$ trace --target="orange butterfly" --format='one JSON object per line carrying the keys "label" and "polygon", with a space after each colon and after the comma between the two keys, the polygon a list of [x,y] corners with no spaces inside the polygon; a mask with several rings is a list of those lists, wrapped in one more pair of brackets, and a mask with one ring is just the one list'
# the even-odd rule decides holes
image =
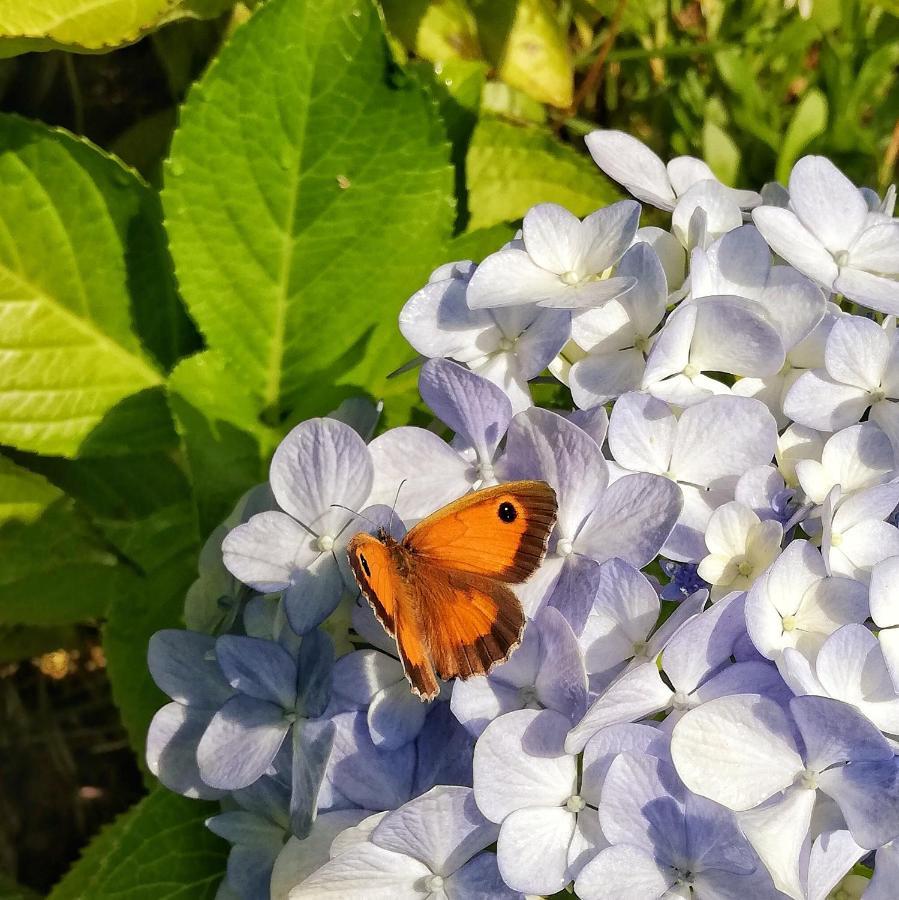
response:
{"label": "orange butterfly", "polygon": [[558,509],[554,490],[543,481],[520,481],[503,484],[466,495],[423,519],[398,542],[381,527],[376,537],[361,532],[347,546],[350,565],[358,584],[385,630],[395,638],[404,670],[414,692],[424,701],[432,700],[440,690],[437,679],[466,678],[489,672],[494,665],[507,659],[520,642],[525,620],[520,602],[508,585],[523,583],[541,564]]}

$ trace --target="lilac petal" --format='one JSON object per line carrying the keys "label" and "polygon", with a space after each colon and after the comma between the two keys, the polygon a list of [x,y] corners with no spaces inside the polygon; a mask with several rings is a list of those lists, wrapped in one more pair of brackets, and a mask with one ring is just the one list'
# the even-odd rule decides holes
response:
{"label": "lilac petal", "polygon": [[489,677],[484,679],[478,678],[457,682],[454,686],[450,702],[452,711],[455,716],[474,737],[479,737],[490,722],[504,714],[522,708],[526,705],[520,688],[510,686],[493,678]]}
{"label": "lilac petal", "polygon": [[794,786],[770,801],[738,815],[738,821],[743,832],[758,854],[771,875],[775,886],[792,898],[803,898],[805,894],[800,873],[800,864],[809,842],[809,831],[817,792]]}
{"label": "lilac petal", "polygon": [[371,841],[380,847],[412,857],[426,863],[433,873],[446,877],[452,874],[478,853],[496,840],[500,828],[485,819],[478,809],[471,788],[456,786],[438,786],[387,815],[372,832]]}
{"label": "lilac petal", "polygon": [[558,533],[572,540],[585,517],[597,504],[608,482],[607,465],[597,445],[584,431],[562,417],[545,409],[532,408],[515,416],[508,430],[506,452],[499,466],[502,480],[539,479],[547,481],[556,491],[558,503]]}
{"label": "lilac petal", "polygon": [[315,718],[323,714],[331,696],[332,678],[334,662],[334,645],[329,635],[320,629],[304,634],[300,645],[297,662],[297,682],[299,690],[297,696],[297,710],[299,714],[311,718]]}
{"label": "lilac petal", "polygon": [[522,225],[522,240],[531,259],[540,267],[559,276],[575,267],[581,246],[581,222],[579,218],[559,204],[551,203],[540,203],[530,208],[524,217]]}
{"label": "lilac petal", "polygon": [[623,200],[609,205],[589,215],[583,220],[580,230],[581,245],[578,266],[580,270],[589,273],[601,273],[619,261],[633,241],[639,224],[641,209],[639,204],[630,200]]}
{"label": "lilac petal", "polygon": [[839,274],[833,285],[835,291],[843,294],[848,298],[882,312],[892,315],[899,314],[899,279],[892,277],[885,277],[853,268],[841,268]]}
{"label": "lilac petal", "polygon": [[770,272],[764,290],[752,299],[763,305],[769,317],[775,324],[783,340],[785,348],[789,351],[809,336],[822,320],[825,312],[825,298],[820,288],[790,266],[775,266]]}
{"label": "lilac petal", "polygon": [[283,596],[284,610],[291,628],[297,635],[304,635],[323,622],[336,608],[341,598],[344,587],[341,572],[333,553],[323,553],[311,566],[296,573],[291,584]]}
{"label": "lilac petal", "polygon": [[295,707],[297,695],[297,664],[280,645],[273,641],[235,635],[224,635],[216,640],[215,653],[223,673],[231,686],[241,693],[289,709]]}
{"label": "lilac petal", "polygon": [[821,370],[811,370],[802,373],[790,388],[784,398],[783,409],[786,416],[804,425],[824,431],[838,431],[856,423],[870,404],[870,396],[863,390],[837,382]]}
{"label": "lilac petal", "polygon": [[388,752],[378,750],[371,740],[365,713],[340,713],[333,718],[336,729],[327,777],[352,804],[368,810],[394,809],[409,799],[411,791],[416,757],[415,746],[410,744]]}
{"label": "lilac petal", "polygon": [[613,844],[627,844],[652,850],[656,858],[670,864],[690,857],[686,854],[688,837],[684,808],[685,794],[673,766],[669,763],[653,757],[622,753],[611,763],[604,782],[599,811],[599,819],[606,838]]}
{"label": "lilac petal", "polygon": [[222,708],[214,715],[197,748],[197,758],[201,777],[210,786],[228,790],[233,790],[249,786],[264,774],[274,759],[290,727],[282,709],[272,704],[243,695],[237,695],[226,702]]}
{"label": "lilac petal", "polygon": [[575,884],[576,895],[584,900],[618,900],[623,897],[633,900],[657,900],[676,884],[676,873],[672,867],[658,863],[651,852],[625,844],[603,849],[580,873]]}
{"label": "lilac petal", "polygon": [[[571,326],[571,315],[565,311],[559,311],[543,309],[538,310],[533,320],[520,335],[512,336],[515,343],[514,351],[523,379],[528,380],[539,376],[569,340]],[[502,327],[504,313],[508,314],[512,310],[498,311],[494,314]]]}
{"label": "lilac petal", "polygon": [[167,629],[155,633],[150,639],[147,658],[148,667],[154,680],[161,690],[180,703],[214,711],[234,693],[228,685],[214,656],[215,637],[190,631]]}
{"label": "lilac petal", "polygon": [[728,372],[735,375],[761,377],[775,374],[784,365],[785,351],[780,336],[772,325],[768,322],[758,304],[740,297],[722,295],[718,297],[707,297],[694,301],[698,311],[690,355],[691,362],[702,371]]}
{"label": "lilac petal", "polygon": [[617,556],[637,568],[642,568],[655,557],[673,529],[683,504],[680,488],[666,477],[641,473],[624,477],[611,484],[586,522],[576,540],[576,550],[600,562]]}
{"label": "lilac petal", "polygon": [[206,819],[206,827],[215,834],[233,844],[243,844],[249,846],[263,847],[275,842],[279,843],[283,840],[284,832],[283,828],[255,814],[241,810],[229,810]]}
{"label": "lilac petal", "polygon": [[316,819],[309,836],[301,841],[294,836],[290,837],[276,860],[271,877],[271,896],[275,898],[286,898],[292,888],[301,882],[329,860],[329,850],[332,843],[339,834],[357,824],[367,814],[360,810],[343,810],[320,814]]}
{"label": "lilac petal", "polygon": [[875,858],[874,874],[869,885],[865,892],[866,900],[890,900],[894,897],[896,884],[899,883],[899,845],[891,843],[878,849]]}
{"label": "lilac petal", "polygon": [[375,468],[375,475],[372,491],[372,502],[384,504],[391,508],[396,501],[396,511],[403,521],[414,521],[457,498],[471,487],[473,480],[469,475],[473,466],[433,432],[409,426],[392,429],[374,439],[369,448]]}
{"label": "lilac petal", "polygon": [[560,806],[574,793],[576,774],[575,759],[564,750],[565,737],[570,724],[564,716],[552,710],[519,710],[508,714],[490,723],[477,742],[473,762],[475,796],[480,809],[491,821],[501,822],[512,812],[530,807]]}
{"label": "lilac petal", "polygon": [[606,727],[598,732],[589,740],[584,749],[580,794],[588,803],[595,806],[599,805],[603,785],[610,766],[619,754],[629,752],[637,756],[649,756],[661,759],[668,759],[668,736],[657,728],[642,724],[619,724]]}
{"label": "lilac petal", "polygon": [[535,682],[537,695],[544,707],[561,712],[573,723],[579,721],[587,708],[587,676],[577,639],[567,621],[558,610],[549,607],[542,610],[535,620],[540,633],[541,661]]}
{"label": "lilac petal", "polygon": [[406,303],[400,313],[399,326],[401,333],[417,352],[427,357],[451,357],[466,363],[473,347],[492,344],[499,336],[493,319],[488,312],[470,309],[467,303],[467,279],[447,278],[434,282],[430,282],[414,294]]}
{"label": "lilac petal", "polygon": [[733,594],[717,602],[709,609],[684,624],[669,641],[664,651],[662,665],[676,690],[688,693],[693,691],[708,673],[714,670],[731,656],[735,642],[745,629],[744,604],[744,594]]}
{"label": "lilac petal", "polygon": [[172,702],[158,710],[150,724],[147,736],[146,760],[148,769],[170,790],[187,797],[213,800],[222,796],[223,791],[207,786],[200,776],[197,760],[197,746],[211,719],[211,713]]}
{"label": "lilac petal", "polygon": [[793,697],[790,703],[790,708],[804,742],[806,763],[808,768],[820,771],[838,763],[891,759],[893,755],[892,749],[880,732],[869,720],[850,705],[830,698],[813,696]]}
{"label": "lilac petal", "polygon": [[508,247],[486,257],[477,268],[469,284],[467,299],[471,309],[499,308],[531,303],[567,294],[572,289],[560,280],[559,276],[537,265],[524,249]]}
{"label": "lilac petal", "polygon": [[713,491],[686,484],[680,484],[683,500],[683,509],[671,534],[664,544],[661,552],[667,558],[683,562],[688,561],[699,562],[708,552],[705,542],[705,533],[712,514],[717,508],[732,499],[729,492]]}
{"label": "lilac petal", "polygon": [[392,750],[402,746],[416,737],[420,731],[429,708],[410,692],[406,680],[402,679],[380,691],[373,697],[367,713],[368,724],[373,743],[381,750]]}
{"label": "lilac petal", "polygon": [[815,840],[812,846],[808,867],[808,900],[825,900],[842,879],[862,857],[866,855],[866,851],[855,842],[848,830],[842,829],[822,833]]}
{"label": "lilac petal", "polygon": [[676,199],[665,165],[659,157],[641,142],[625,132],[610,130],[597,130],[586,136],[585,143],[596,164],[611,178],[626,188],[634,197],[666,210],[672,210]]}
{"label": "lilac petal", "polygon": [[895,221],[887,221],[867,227],[859,236],[850,249],[851,268],[878,272],[883,275],[895,276],[899,275],[899,224]]}
{"label": "lilac petal", "polygon": [[761,402],[748,398],[728,396],[710,398],[684,411],[677,423],[677,433],[671,453],[670,469],[677,479],[691,484],[732,491],[739,475],[754,466],[768,464],[774,456],[777,440],[777,425],[772,415]]}
{"label": "lilac petal", "polygon": [[352,509],[360,509],[365,503],[372,487],[373,467],[366,444],[352,428],[334,419],[320,418],[305,421],[295,427],[284,439],[275,452],[270,469],[270,482],[275,498],[283,510],[319,534],[335,533],[346,520],[347,512],[331,508],[333,503]]}
{"label": "lilac petal", "polygon": [[492,461],[498,445],[504,436],[512,417],[512,409],[508,398],[502,390],[490,382],[460,365],[441,359],[431,359],[423,365],[419,380],[419,388],[422,398],[437,416],[477,454],[478,459],[486,463]]}
{"label": "lilac petal", "polygon": [[679,603],[677,608],[652,634],[647,644],[645,654],[647,658],[652,658],[658,655],[667,645],[672,636],[678,631],[683,624],[695,615],[703,611],[708,600],[708,591],[704,589],[695,591]]}
{"label": "lilac petal", "polygon": [[817,778],[818,786],[836,801],[845,818],[852,837],[860,845],[868,849],[875,849],[899,836],[899,758],[892,757],[886,760],[855,762],[849,765],[832,768],[820,773]]}
{"label": "lilac petal", "polygon": [[648,338],[663,319],[668,295],[668,287],[664,268],[656,249],[644,240],[630,246],[618,265],[617,275],[636,277],[637,285],[620,299],[638,335]]}
{"label": "lilac petal", "polygon": [[646,640],[659,617],[660,609],[659,598],[649,581],[632,566],[619,559],[611,559],[599,566],[592,608],[579,638],[589,671],[594,672],[604,671],[621,662],[634,656],[635,645]]}
{"label": "lilac petal", "polygon": [[290,584],[297,572],[315,560],[320,552],[312,546],[312,536],[300,525],[286,514],[276,511],[258,513],[246,523],[231,530],[222,542],[223,563],[234,577],[257,590],[266,593],[282,590]]}
{"label": "lilac petal", "polygon": [[589,615],[595,592],[592,588],[595,571],[598,567],[598,563],[588,557],[577,554],[572,554],[562,558],[562,566],[560,574],[549,596],[548,605],[558,610],[576,633],[582,633]]}
{"label": "lilac petal", "polygon": [[520,900],[521,894],[508,887],[503,880],[498,868],[496,854],[486,852],[478,855],[463,866],[444,882],[444,888],[448,900]]}
{"label": "lilac petal", "polygon": [[452,785],[471,786],[474,743],[469,733],[453,716],[448,703],[440,702],[431,710],[416,741],[417,760],[413,790],[413,795],[418,795],[437,785]]}
{"label": "lilac petal", "polygon": [[639,388],[644,369],[644,359],[642,353],[632,348],[626,348],[621,350],[605,353],[592,354],[574,364],[569,374],[569,384],[576,407],[584,408],[607,402]]}
{"label": "lilac petal", "polygon": [[752,217],[755,224],[767,242],[777,254],[801,272],[829,290],[832,287],[839,271],[833,257],[817,237],[807,229],[792,210],[768,206],[764,206],[753,210]]}
{"label": "lilac petal", "polygon": [[327,768],[333,746],[336,729],[331,721],[318,721],[298,720],[293,729],[293,754],[291,770],[292,784],[290,807],[291,831],[298,837],[304,838],[310,833],[317,809],[319,793]]}
{"label": "lilac petal", "polygon": [[[376,618],[370,604],[360,595],[357,599],[352,611],[351,623],[353,628],[364,641],[399,662],[397,646],[394,638],[387,634]],[[335,675],[335,685],[337,682],[337,675]]]}
{"label": "lilac petal", "polygon": [[857,316],[847,316],[836,320],[828,337],[825,349],[825,367],[828,374],[837,381],[867,391],[874,391],[880,387],[890,354],[890,339],[885,331],[876,322]]}
{"label": "lilac petal", "polygon": [[568,860],[569,845],[575,830],[576,817],[563,807],[540,807],[519,808],[511,813],[503,823],[497,843],[497,860],[500,871],[506,884],[513,889],[528,893],[551,894],[561,890],[570,879]]}
{"label": "lilac petal", "polygon": [[[793,695],[775,666],[765,660],[749,660],[727,665],[700,685],[693,694],[693,699],[698,703],[704,703],[722,696],[743,693],[761,694],[785,707],[787,703]],[[670,715],[661,726],[675,725]]]}
{"label": "lilac petal", "polygon": [[775,793],[788,787],[805,767],[795,745],[790,721],[780,705],[761,695],[737,694],[714,699],[687,712],[674,728],[671,739],[671,755],[679,775],[689,789],[734,810],[752,809]]}
{"label": "lilac petal", "polygon": [[800,220],[830,252],[835,253],[846,249],[865,224],[868,212],[866,203],[861,193],[831,161],[821,156],[806,156],[799,160],[792,169],[789,180],[790,204]]}
{"label": "lilac petal", "polygon": [[[238,845],[232,848],[226,864],[226,880],[222,883],[233,891],[232,897],[260,897],[268,895],[272,868],[283,843],[283,830],[277,841],[273,833],[267,844],[250,846]],[[228,900],[226,893],[223,900]]]}
{"label": "lilac petal", "polygon": [[870,585],[870,609],[872,618],[879,628],[889,628],[899,625],[899,558],[891,557],[876,564],[872,569]]}
{"label": "lilac petal", "polygon": [[616,462],[625,468],[635,471],[665,474],[671,468],[671,457],[678,431],[678,420],[665,402],[646,394],[638,393],[628,393],[620,397],[613,408],[609,426],[609,447]]}
{"label": "lilac petal", "polygon": [[645,389],[664,379],[681,373],[690,360],[690,348],[694,336],[698,314],[698,307],[694,303],[682,305],[672,313],[659,333],[646,360],[646,368],[641,386]]}
{"label": "lilac petal", "polygon": [[[536,680],[541,658],[539,628],[530,624],[526,626],[521,644],[508,660],[494,668],[487,680],[495,681],[516,688],[533,686]],[[466,682],[457,682],[454,691],[476,682],[477,679]]]}
{"label": "lilac petal", "polygon": [[417,885],[433,874],[425,864],[408,856],[392,852],[371,843],[362,843],[336,856],[290,891],[290,900],[323,900],[330,897],[339,900],[414,900],[428,896]]}
{"label": "lilac petal", "polygon": [[687,793],[685,801],[687,836],[687,856],[698,868],[719,870],[736,875],[746,875],[752,873],[756,866],[755,856],[739,829],[733,813],[722,806],[696,794]]}
{"label": "lilac petal", "polygon": [[566,750],[571,753],[580,752],[591,738],[602,728],[610,725],[638,720],[666,708],[672,699],[673,693],[662,680],[655,661],[650,661],[627,671],[606,690],[590,707],[582,720],[571,730],[565,743]]}
{"label": "lilac petal", "polygon": [[706,249],[696,248],[693,252],[691,264],[691,292],[693,297],[727,294],[753,298],[761,285],[765,285],[771,266],[771,255],[766,243],[754,226],[747,224],[725,234]]}
{"label": "lilac petal", "polygon": [[555,293],[538,299],[537,303],[539,307],[561,310],[569,310],[593,308],[599,307],[629,291],[636,283],[636,279],[614,276],[597,281],[585,281],[571,287],[564,291]]}

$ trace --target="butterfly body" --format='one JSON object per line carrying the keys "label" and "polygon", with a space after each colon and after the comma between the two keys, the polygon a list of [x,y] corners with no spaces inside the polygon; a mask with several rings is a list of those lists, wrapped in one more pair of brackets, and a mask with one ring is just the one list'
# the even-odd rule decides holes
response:
{"label": "butterfly body", "polygon": [[348,559],[357,582],[386,632],[395,638],[404,670],[414,692],[424,700],[433,699],[439,691],[438,676],[445,680],[483,674],[507,658],[519,644],[525,620],[519,600],[508,585],[524,582],[540,565],[556,515],[555,491],[543,482],[525,481],[504,484],[466,495],[418,523],[400,542],[382,528],[374,535],[358,533],[348,545]]}

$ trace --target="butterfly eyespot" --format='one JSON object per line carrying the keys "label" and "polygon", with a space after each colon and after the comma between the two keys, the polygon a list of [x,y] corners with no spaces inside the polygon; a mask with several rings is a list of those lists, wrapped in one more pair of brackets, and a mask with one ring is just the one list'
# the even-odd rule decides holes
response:
{"label": "butterfly eyespot", "polygon": [[500,504],[498,511],[498,515],[501,521],[508,523],[514,522],[518,515],[517,511],[513,505],[507,501]]}
{"label": "butterfly eyespot", "polygon": [[360,555],[360,562],[363,569],[367,577],[371,577],[371,573],[370,568],[366,559],[364,555]]}

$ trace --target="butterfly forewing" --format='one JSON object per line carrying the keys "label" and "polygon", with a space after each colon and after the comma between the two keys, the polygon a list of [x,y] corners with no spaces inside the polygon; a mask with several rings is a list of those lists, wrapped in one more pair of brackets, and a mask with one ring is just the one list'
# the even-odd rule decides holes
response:
{"label": "butterfly forewing", "polygon": [[403,543],[418,560],[442,569],[469,573],[512,584],[524,582],[539,566],[545,553],[546,544],[555,522],[557,505],[554,490],[544,482],[524,481],[503,484],[466,495],[420,522],[406,536]]}
{"label": "butterfly forewing", "polygon": [[358,586],[370,604],[378,620],[390,636],[396,636],[396,620],[398,603],[397,588],[401,586],[401,582],[395,578],[395,566],[392,561],[390,550],[382,541],[366,533],[359,533],[351,540],[347,548],[348,560]]}

